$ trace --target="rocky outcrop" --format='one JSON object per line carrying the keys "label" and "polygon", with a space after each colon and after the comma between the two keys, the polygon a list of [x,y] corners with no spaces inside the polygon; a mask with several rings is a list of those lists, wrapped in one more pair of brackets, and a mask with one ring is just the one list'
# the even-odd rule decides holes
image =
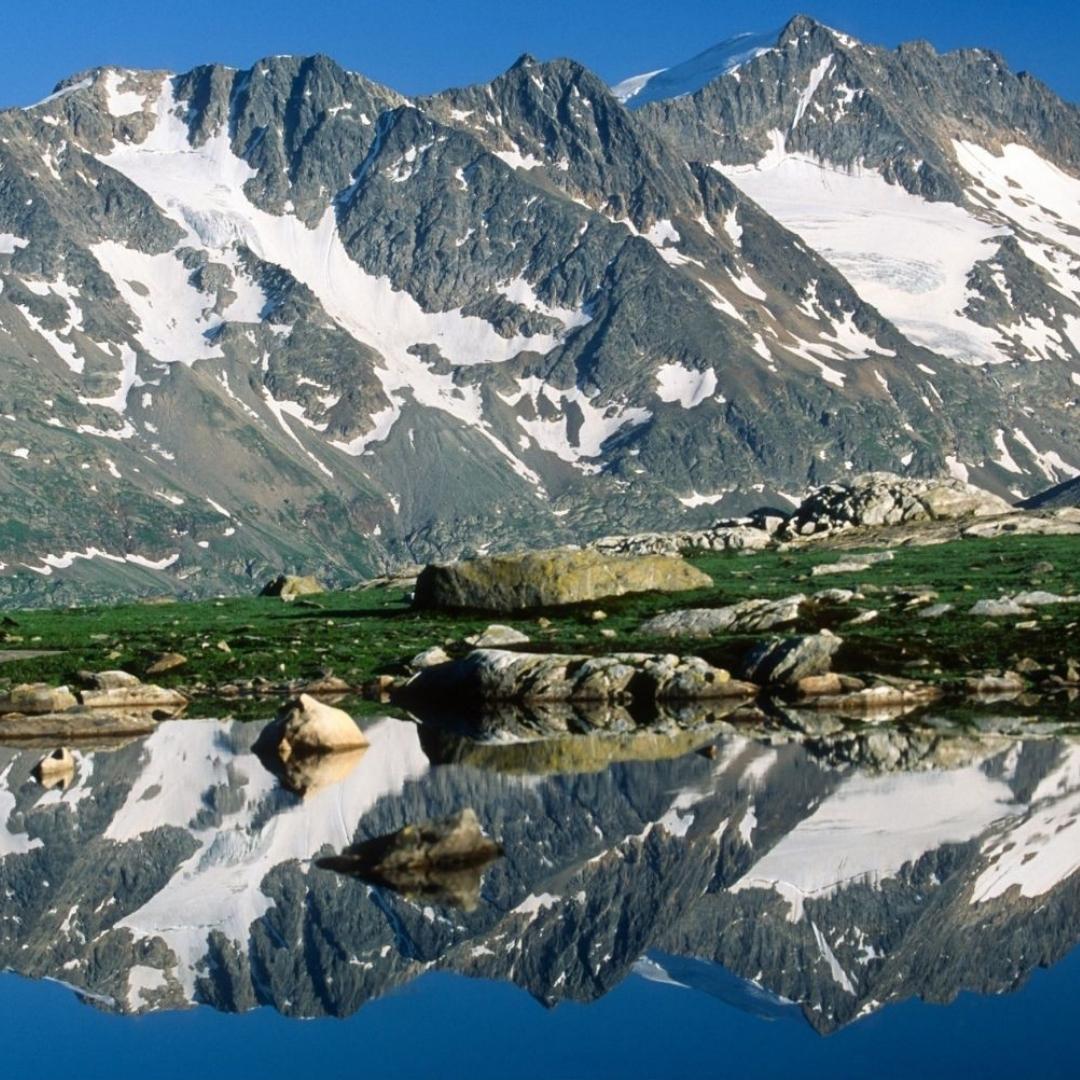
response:
{"label": "rocky outcrop", "polygon": [[796,622],[807,597],[801,593],[792,596],[776,600],[757,598],[718,608],[689,609],[664,613],[648,620],[639,627],[639,634],[652,637],[689,638],[707,638],[718,633],[747,633],[770,629]]}
{"label": "rocky outcrop", "polygon": [[271,750],[283,761],[288,761],[295,755],[323,754],[364,749],[368,746],[367,740],[351,716],[341,709],[325,704],[306,694],[302,694],[282,706],[274,720],[263,731],[256,746],[256,751],[265,752]]}
{"label": "rocky outcrop", "polygon": [[726,670],[714,667],[698,657],[642,654],[614,654],[600,657],[529,654],[486,649],[470,652],[466,657],[422,670],[409,681],[402,692],[405,699],[414,701],[497,702],[667,702],[725,698],[748,698],[756,692],[756,687],[732,679]]}
{"label": "rocky outcrop", "polygon": [[795,686],[805,677],[826,675],[830,670],[833,657],[842,644],[842,639],[824,630],[820,633],[764,642],[754,647],[744,658],[740,672],[743,677],[756,683],[777,686]]}
{"label": "rocky outcrop", "polygon": [[1015,513],[985,521],[976,522],[964,528],[962,534],[966,539],[988,539],[1000,536],[1019,535],[1049,536],[1062,535],[1080,535],[1080,509],[1067,508],[1045,513]]}
{"label": "rocky outcrop", "polygon": [[324,590],[314,576],[302,576],[281,574],[266,584],[260,592],[260,596],[271,597],[278,597],[284,601],[289,602],[301,596],[321,594]]}
{"label": "rocky outcrop", "polygon": [[558,549],[554,550],[484,557],[445,565],[433,564],[423,570],[417,580],[414,604],[417,608],[467,609],[502,613],[574,604],[632,593],[683,591],[711,586],[711,578],[680,558],[669,556],[609,556],[595,550]]}
{"label": "rocky outcrop", "polygon": [[784,519],[778,516],[764,515],[759,519],[719,522],[708,529],[667,532],[656,532],[603,537],[591,543],[590,547],[607,554],[639,555],[650,554],[676,555],[695,550],[722,551],[752,551],[765,549],[773,544],[773,535]]}
{"label": "rocky outcrop", "polygon": [[450,817],[406,826],[395,832],[351,846],[338,855],[316,860],[317,867],[350,875],[372,884],[385,886],[410,898],[421,899],[469,911],[475,910],[479,899],[479,888],[483,871],[490,863],[503,855],[503,848],[484,833],[474,810],[467,808]]}
{"label": "rocky outcrop", "polygon": [[781,526],[777,535],[786,540],[821,535],[864,526],[882,526],[1008,514],[1012,508],[1003,499],[954,478],[923,479],[902,477],[888,473],[867,473],[847,481],[834,482],[818,488],[803,500],[790,519]]}

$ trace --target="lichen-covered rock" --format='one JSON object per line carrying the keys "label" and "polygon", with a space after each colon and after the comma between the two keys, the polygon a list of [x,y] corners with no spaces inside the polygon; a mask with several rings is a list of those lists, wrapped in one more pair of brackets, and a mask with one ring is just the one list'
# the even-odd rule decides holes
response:
{"label": "lichen-covered rock", "polygon": [[595,550],[558,549],[546,551],[490,556],[443,565],[429,564],[417,578],[414,607],[468,609],[496,612],[508,612],[565,605],[639,592],[672,592],[707,587],[712,583],[708,576],[680,558],[669,556],[609,556]]}
{"label": "lichen-covered rock", "polygon": [[807,600],[803,594],[796,595],[776,600],[758,598],[745,600],[733,605],[709,609],[689,609],[667,612],[647,620],[639,629],[639,633],[646,636],[704,638],[720,633],[736,633],[762,631],[789,624],[798,620],[801,606]]}

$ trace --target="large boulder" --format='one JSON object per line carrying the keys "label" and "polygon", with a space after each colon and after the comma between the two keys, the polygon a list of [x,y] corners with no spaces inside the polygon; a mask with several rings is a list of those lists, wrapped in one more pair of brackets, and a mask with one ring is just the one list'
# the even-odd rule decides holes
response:
{"label": "large boulder", "polygon": [[830,672],[832,659],[842,643],[842,638],[827,632],[759,643],[744,658],[740,672],[743,678],[765,685],[794,687],[803,679],[810,676],[821,676]]}
{"label": "large boulder", "polygon": [[368,746],[367,740],[351,716],[341,709],[325,704],[305,693],[282,706],[274,720],[264,728],[255,745],[257,752],[272,749],[282,761],[288,761],[295,755],[319,754],[362,749]]}
{"label": "large boulder", "polygon": [[757,598],[745,600],[729,606],[707,609],[689,609],[667,612],[647,620],[638,630],[641,635],[653,637],[672,637],[707,638],[718,633],[751,633],[789,624],[798,620],[801,606],[807,600],[803,594],[796,595],[776,600]]}
{"label": "large boulder", "polygon": [[651,592],[672,592],[709,587],[712,579],[679,557],[658,555],[634,556],[612,556],[593,550],[558,549],[546,551],[490,556],[443,565],[429,565],[418,576],[414,601],[416,608],[469,609],[502,613],[579,603],[632,593]]}
{"label": "large boulder", "polygon": [[325,590],[313,576],[299,576],[282,574],[265,585],[260,594],[261,596],[278,597],[284,601],[288,602],[302,596],[320,594]]}
{"label": "large boulder", "polygon": [[949,477],[929,479],[904,477],[879,472],[860,475],[849,480],[833,482],[817,489],[806,497],[780,531],[782,538],[788,539],[829,533],[857,527],[895,525],[913,522],[947,520],[1008,514],[1012,508],[1001,498],[957,479]]}

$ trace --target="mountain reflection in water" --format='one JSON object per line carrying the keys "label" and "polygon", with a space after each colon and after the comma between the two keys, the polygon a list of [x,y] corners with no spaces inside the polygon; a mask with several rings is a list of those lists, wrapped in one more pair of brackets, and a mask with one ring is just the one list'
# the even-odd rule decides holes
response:
{"label": "mountain reflection in water", "polygon": [[[125,1013],[175,1010],[200,1002],[229,1013],[266,1005],[289,1017],[344,1016],[433,969],[515,983],[546,1004],[600,999],[631,974],[697,989],[764,1018],[801,1017],[823,1034],[912,996],[943,1003],[965,990],[996,994],[1017,989],[1035,967],[1054,964],[1080,939],[1080,742],[874,729],[857,736],[722,737],[709,757],[679,745],[680,755],[656,760],[603,761],[603,748],[569,742],[564,767],[551,747],[537,744],[532,772],[527,751],[428,737],[412,722],[388,717],[365,724],[371,749],[309,784],[303,797],[283,787],[250,750],[261,725],[193,720],[163,722],[152,736],[116,749],[77,753],[77,775],[67,790],[43,790],[30,775],[42,752],[0,748],[0,965],[23,976],[62,980],[99,1008]],[[485,872],[477,910],[438,909],[315,867],[314,859],[412,822],[447,816],[469,805],[506,855]]]}

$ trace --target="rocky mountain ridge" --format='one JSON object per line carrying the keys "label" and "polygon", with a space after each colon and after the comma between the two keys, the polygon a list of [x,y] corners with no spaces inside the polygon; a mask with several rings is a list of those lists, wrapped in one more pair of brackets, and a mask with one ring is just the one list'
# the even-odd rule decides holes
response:
{"label": "rocky mountain ridge", "polygon": [[[68,79],[42,104],[0,112],[0,488],[15,513],[0,527],[0,593],[7,603],[170,591],[204,596],[285,566],[341,582],[383,567],[475,550],[586,541],[616,531],[704,527],[719,515],[796,502],[807,488],[865,469],[963,477],[1015,500],[1076,475],[1080,452],[1072,419],[1079,382],[1078,113],[1028,76],[1013,76],[986,53],[936,55],[923,45],[886,53],[799,17],[747,60],[688,96],[629,108],[574,61],[521,59],[492,82],[411,101],[323,58],[271,57],[242,72],[212,65],[181,74],[100,69]],[[868,213],[881,218],[887,235],[851,240]],[[801,181],[808,167],[831,177],[823,197]],[[815,196],[791,209],[791,184]]]}

